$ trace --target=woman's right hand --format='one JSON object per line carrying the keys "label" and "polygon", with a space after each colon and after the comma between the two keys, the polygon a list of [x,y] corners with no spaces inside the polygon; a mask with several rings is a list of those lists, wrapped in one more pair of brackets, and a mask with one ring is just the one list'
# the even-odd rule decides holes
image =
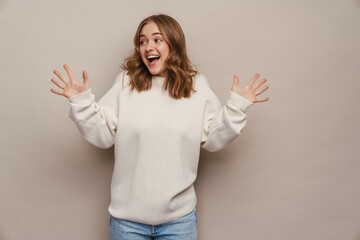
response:
{"label": "woman's right hand", "polygon": [[64,84],[63,84],[59,82],[54,78],[51,79],[52,82],[59,87],[62,91],[51,88],[51,92],[56,93],[54,94],[62,95],[67,98],[71,98],[73,96],[86,91],[90,88],[90,84],[88,78],[88,76],[85,70],[83,72],[83,83],[80,82],[76,80],[72,72],[69,67],[65,64],[63,66],[67,73],[69,77],[70,81],[59,72],[59,71],[55,70],[53,71],[60,79]]}

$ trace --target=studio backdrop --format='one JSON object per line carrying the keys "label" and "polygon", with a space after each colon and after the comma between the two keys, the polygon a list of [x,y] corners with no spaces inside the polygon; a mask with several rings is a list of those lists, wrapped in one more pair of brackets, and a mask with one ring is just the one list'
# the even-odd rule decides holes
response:
{"label": "studio backdrop", "polygon": [[258,240],[360,240],[360,234],[360,110],[359,106],[360,22],[360,0],[307,0],[301,1],[279,0],[210,0],[206,1],[188,0],[123,1],[119,0],[39,0],[23,1],[0,0],[0,101],[1,117],[0,132],[0,240],[42,240],[85,239],[90,240],[109,239],[109,216],[107,209],[110,202],[110,183],[114,163],[113,148],[105,150],[97,148],[86,141],[68,116],[69,103],[66,98],[51,93],[53,70],[57,69],[64,74],[63,64],[68,64],[78,80],[82,80],[81,71],[87,70],[92,90],[98,101],[111,86],[116,77],[122,70],[120,66],[133,49],[132,40],[140,20],[152,14],[164,13],[174,17],[181,25],[186,36],[188,56],[206,78],[223,105],[228,98],[234,74],[239,75],[240,85],[244,85],[257,73],[268,80],[269,89],[263,95],[271,99],[265,103],[256,103],[247,111],[248,121],[243,133],[225,148],[217,152],[201,150],[199,168],[195,188],[198,199],[197,204],[199,240]]}

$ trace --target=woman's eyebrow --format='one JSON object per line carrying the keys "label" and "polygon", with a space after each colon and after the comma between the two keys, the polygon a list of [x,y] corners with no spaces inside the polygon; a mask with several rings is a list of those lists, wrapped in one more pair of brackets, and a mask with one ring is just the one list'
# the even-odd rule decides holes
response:
{"label": "woman's eyebrow", "polygon": [[[156,32],[152,34],[152,36],[157,35],[162,35],[160,32]],[[140,34],[139,38],[140,37],[147,37],[143,34]]]}

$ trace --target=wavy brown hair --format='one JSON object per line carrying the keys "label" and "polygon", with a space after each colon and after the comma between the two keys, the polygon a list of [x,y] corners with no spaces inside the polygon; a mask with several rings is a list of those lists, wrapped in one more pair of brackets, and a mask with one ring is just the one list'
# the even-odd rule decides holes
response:
{"label": "wavy brown hair", "polygon": [[187,55],[186,48],[185,37],[181,27],[175,19],[167,15],[161,14],[153,15],[146,18],[140,23],[137,30],[133,41],[135,48],[132,55],[128,57],[122,67],[130,77],[131,92],[135,88],[140,92],[151,88],[152,84],[152,76],[143,62],[141,58],[139,50],[140,44],[140,34],[143,28],[147,23],[152,22],[156,23],[165,40],[169,46],[169,54],[165,62],[167,71],[166,72],[166,78],[163,86],[164,90],[168,90],[170,96],[175,99],[188,98],[191,96],[191,91],[197,92],[193,87],[194,78],[198,72],[195,66],[190,61]]}

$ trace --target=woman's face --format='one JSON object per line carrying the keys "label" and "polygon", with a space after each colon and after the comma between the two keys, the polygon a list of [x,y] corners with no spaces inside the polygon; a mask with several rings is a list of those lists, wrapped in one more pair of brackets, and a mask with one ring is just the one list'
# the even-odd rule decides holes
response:
{"label": "woman's face", "polygon": [[140,44],[139,49],[141,58],[151,74],[158,76],[165,77],[167,69],[166,66],[165,61],[169,54],[169,46],[164,38],[161,33],[156,23],[150,22],[144,25],[140,34]]}

